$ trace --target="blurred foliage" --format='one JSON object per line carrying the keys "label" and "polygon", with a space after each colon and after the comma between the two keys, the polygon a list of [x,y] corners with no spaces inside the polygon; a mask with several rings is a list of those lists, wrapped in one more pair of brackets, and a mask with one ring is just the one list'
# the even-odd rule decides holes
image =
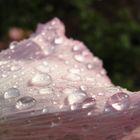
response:
{"label": "blurred foliage", "polygon": [[6,0],[0,0],[0,20],[1,18],[0,27],[0,39],[4,41],[8,41],[8,30],[12,27],[19,27],[26,30],[34,30],[39,22],[43,23],[49,20],[54,17],[59,17],[63,21],[66,26],[67,36],[70,37],[70,36],[76,39],[82,40],[89,48],[92,51],[104,61],[104,66],[107,70],[109,75],[114,83],[132,90],[133,89],[140,89],[140,8],[139,10],[140,1],[136,0]]}

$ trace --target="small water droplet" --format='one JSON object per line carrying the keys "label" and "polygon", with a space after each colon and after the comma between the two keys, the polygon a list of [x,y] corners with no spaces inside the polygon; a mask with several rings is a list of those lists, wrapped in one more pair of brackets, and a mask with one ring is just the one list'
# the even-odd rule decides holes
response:
{"label": "small water droplet", "polygon": [[87,86],[83,85],[81,85],[80,88],[81,90],[86,91],[87,90]]}
{"label": "small water droplet", "polygon": [[61,44],[62,44],[63,40],[63,38],[61,37],[57,38],[55,38],[54,43],[58,45]]}
{"label": "small water droplet", "polygon": [[99,96],[103,96],[105,94],[103,92],[99,92],[98,95]]}
{"label": "small water droplet", "polygon": [[114,109],[118,111],[122,111],[128,109],[128,108],[130,104],[130,102],[129,95],[123,92],[119,92],[113,95],[108,99],[107,104],[113,108]]}
{"label": "small water droplet", "polygon": [[12,50],[13,49],[17,46],[18,42],[17,41],[13,41],[12,43],[11,41],[9,48]]}
{"label": "small water droplet", "polygon": [[16,64],[12,66],[11,66],[10,70],[13,71],[17,71],[21,69],[21,66]]}
{"label": "small water droplet", "polygon": [[33,107],[36,103],[36,100],[33,98],[29,96],[25,96],[17,100],[16,104],[16,108],[20,110],[28,109]]}
{"label": "small water droplet", "polygon": [[9,75],[5,74],[0,75],[3,77],[1,78],[5,78]]}
{"label": "small water droplet", "polygon": [[90,70],[92,70],[94,67],[94,65],[90,63],[87,64],[87,69]]}
{"label": "small water droplet", "polygon": [[0,66],[4,65],[8,63],[8,61],[0,61]]}
{"label": "small water droplet", "polygon": [[75,81],[79,81],[81,79],[80,75],[72,73],[70,73],[63,78],[65,79]]}
{"label": "small water droplet", "polygon": [[74,45],[72,49],[72,51],[76,52],[81,50],[82,48],[82,47],[78,45]]}
{"label": "small water droplet", "polygon": [[69,68],[69,72],[79,74],[80,73],[80,69],[75,68],[71,68],[70,70]]}
{"label": "small water droplet", "polygon": [[39,90],[39,93],[42,94],[52,94],[53,93],[53,89],[49,87],[45,88],[43,88]]}
{"label": "small water droplet", "polygon": [[20,92],[19,89],[15,88],[11,87],[13,88],[9,88],[6,92],[5,90],[4,97],[6,99],[14,98],[20,96]]}
{"label": "small water droplet", "polygon": [[48,66],[48,62],[47,61],[43,61],[43,65],[46,66]]}
{"label": "small water droplet", "polygon": [[30,82],[31,85],[38,86],[46,86],[50,84],[51,84],[52,80],[50,75],[46,73],[38,73],[35,75],[34,76]]}
{"label": "small water droplet", "polygon": [[102,69],[100,72],[101,75],[106,75],[107,71],[106,73],[106,70]]}
{"label": "small water droplet", "polygon": [[48,112],[48,109],[47,108],[43,108],[42,111],[42,113],[44,113]]}
{"label": "small water droplet", "polygon": [[75,60],[79,62],[84,62],[85,61],[85,57],[81,54],[76,54],[74,57]]}

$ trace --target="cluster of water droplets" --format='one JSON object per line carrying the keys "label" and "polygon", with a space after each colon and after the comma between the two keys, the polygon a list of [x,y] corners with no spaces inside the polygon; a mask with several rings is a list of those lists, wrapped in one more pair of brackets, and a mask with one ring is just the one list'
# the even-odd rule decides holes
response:
{"label": "cluster of water droplets", "polygon": [[85,45],[82,43],[76,43],[78,44],[74,45],[73,44],[72,51],[74,54],[74,56],[73,57],[76,62],[84,64],[86,69],[90,71],[92,70],[97,73],[97,76],[101,76],[100,77],[105,75],[106,73],[106,72],[102,67],[102,61],[98,58],[94,56],[93,58],[92,54],[88,51],[90,50],[85,49]]}
{"label": "cluster of water droplets", "polygon": [[73,110],[85,108],[92,107],[94,108],[95,104],[95,99],[91,97],[89,97],[87,93],[84,91],[80,89],[74,88],[67,88],[62,91],[66,94],[66,96],[64,100],[64,105],[69,106],[70,106],[70,109]]}

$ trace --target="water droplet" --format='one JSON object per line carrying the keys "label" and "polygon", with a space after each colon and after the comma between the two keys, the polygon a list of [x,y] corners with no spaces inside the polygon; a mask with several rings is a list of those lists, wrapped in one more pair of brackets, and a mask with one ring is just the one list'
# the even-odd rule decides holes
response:
{"label": "water droplet", "polygon": [[123,92],[119,92],[113,95],[108,99],[107,104],[113,108],[114,109],[118,111],[122,111],[128,109],[128,108],[130,104],[130,102],[129,95]]}
{"label": "water droplet", "polygon": [[47,113],[48,112],[48,108],[43,108],[42,111],[42,113]]}
{"label": "water droplet", "polygon": [[100,72],[101,75],[106,75],[107,71],[106,73],[106,70],[102,69]]}
{"label": "water droplet", "polygon": [[16,71],[20,70],[21,66],[16,64],[16,65],[11,66],[10,70],[12,71]]}
{"label": "water droplet", "polygon": [[74,57],[75,60],[79,62],[84,62],[85,61],[85,57],[81,54],[76,54]]}
{"label": "water droplet", "polygon": [[72,110],[73,110],[77,109],[81,107],[81,103],[87,98],[87,95],[84,91],[78,90],[76,91],[75,91],[72,93],[68,94],[68,95],[65,100],[64,102],[66,105],[70,105],[71,109]]}
{"label": "water droplet", "polygon": [[87,90],[87,86],[83,85],[81,85],[80,88],[81,90],[86,91]]}
{"label": "water droplet", "polygon": [[85,99],[82,104],[82,108],[94,107],[95,105],[95,99],[91,97],[89,97]]}
{"label": "water droplet", "polygon": [[43,65],[46,66],[48,66],[48,62],[47,61],[43,61]]}
{"label": "water droplet", "polygon": [[87,64],[87,69],[90,70],[92,70],[94,67],[94,65],[90,63]]}
{"label": "water droplet", "polygon": [[78,73],[80,73],[80,69],[74,68],[69,69],[69,72],[74,73],[80,74]]}
{"label": "water droplet", "polygon": [[18,42],[17,41],[13,41],[12,43],[11,41],[9,48],[12,50],[13,49],[17,46]]}
{"label": "water droplet", "polygon": [[33,98],[29,96],[25,96],[17,100],[16,104],[16,108],[20,110],[28,109],[33,107],[36,103],[36,100]]}
{"label": "water droplet", "polygon": [[4,97],[6,99],[14,98],[20,96],[20,91],[16,88],[12,88],[14,87],[10,88],[6,91],[5,90]]}
{"label": "water droplet", "polygon": [[8,63],[8,61],[0,61],[0,66],[4,65]]}
{"label": "water droplet", "polygon": [[61,37],[57,38],[55,38],[54,43],[58,45],[61,44],[62,44],[63,40],[63,38]]}
{"label": "water droplet", "polygon": [[67,87],[69,88],[64,88],[62,92],[67,95],[72,93],[78,90],[76,89],[78,88],[72,87]]}
{"label": "water droplet", "polygon": [[30,83],[31,85],[38,86],[46,86],[50,84],[51,84],[52,80],[50,75],[46,73],[37,73],[32,79]]}
{"label": "water droplet", "polygon": [[75,81],[79,81],[81,79],[80,75],[72,73],[70,73],[63,78],[65,79]]}
{"label": "water droplet", "polygon": [[3,78],[5,78],[9,75],[5,74],[2,74],[1,77]]}
{"label": "water droplet", "polygon": [[103,96],[105,94],[103,92],[99,92],[98,95],[99,96]]}
{"label": "water droplet", "polygon": [[47,88],[43,88],[39,90],[39,93],[42,94],[52,94],[53,93],[53,89],[49,87]]}
{"label": "water droplet", "polygon": [[83,47],[82,47],[78,45],[74,45],[72,49],[72,51],[76,52],[82,50]]}

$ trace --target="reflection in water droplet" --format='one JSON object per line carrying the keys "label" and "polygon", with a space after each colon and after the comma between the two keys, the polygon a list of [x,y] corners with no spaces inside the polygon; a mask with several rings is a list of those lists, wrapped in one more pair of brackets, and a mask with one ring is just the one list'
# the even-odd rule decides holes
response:
{"label": "reflection in water droplet", "polygon": [[4,97],[6,99],[14,98],[20,96],[20,91],[16,88],[12,88],[14,87],[10,88],[6,91],[5,90]]}
{"label": "reflection in water droplet", "polygon": [[118,111],[122,111],[128,109],[128,108],[130,104],[130,102],[129,95],[123,92],[119,92],[113,95],[109,98],[107,104],[108,102],[108,105],[112,107],[114,109]]}
{"label": "reflection in water droplet", "polygon": [[16,104],[16,108],[20,110],[28,109],[33,107],[36,103],[36,100],[33,98],[29,96],[25,96],[17,100]]}
{"label": "reflection in water droplet", "polygon": [[52,80],[50,75],[46,73],[37,73],[32,79],[30,83],[31,84],[35,86],[46,86],[50,84],[51,84]]}

